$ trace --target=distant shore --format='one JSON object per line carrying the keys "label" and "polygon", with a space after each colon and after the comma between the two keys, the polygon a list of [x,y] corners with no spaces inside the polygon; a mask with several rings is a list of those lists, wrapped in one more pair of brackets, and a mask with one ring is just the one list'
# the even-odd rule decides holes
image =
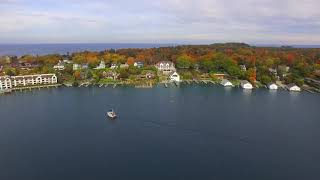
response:
{"label": "distant shore", "polygon": [[[169,47],[181,45],[188,45],[188,43],[38,43],[30,44],[10,43],[12,44],[6,43],[2,43],[0,46],[0,56],[10,55],[11,56],[22,56],[28,54],[35,55],[58,54],[64,54],[77,52],[82,51],[102,51],[108,49],[114,49],[137,48],[150,48]],[[257,47],[272,47],[279,48],[283,46],[283,44],[249,44]],[[295,48],[320,48],[320,45],[285,45],[285,46],[289,46]],[[201,44],[189,44],[192,45],[201,45]],[[207,46],[209,44],[202,44]]]}

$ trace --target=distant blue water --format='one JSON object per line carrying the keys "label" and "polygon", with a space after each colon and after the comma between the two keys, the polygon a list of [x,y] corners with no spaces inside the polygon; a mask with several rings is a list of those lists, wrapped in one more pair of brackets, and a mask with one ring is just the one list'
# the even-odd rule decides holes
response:
{"label": "distant blue water", "polygon": [[[0,44],[0,55],[13,55],[20,56],[28,54],[36,55],[55,54],[64,54],[82,51],[88,50],[89,51],[102,51],[108,49],[134,48],[155,48],[162,47],[175,46],[178,44],[153,44],[131,43],[133,44],[127,43],[113,43],[91,44],[87,44],[82,44]],[[291,47],[300,48],[320,48],[320,45],[295,45]],[[280,45],[255,45],[261,47],[280,47]]]}
{"label": "distant blue water", "polygon": [[[263,89],[255,90],[250,93],[239,88],[227,89],[219,87],[184,86],[180,88],[164,88],[160,87],[151,89],[117,88],[68,88],[48,89],[14,93],[0,98],[0,180],[7,180],[92,180],[126,180],[130,179],[147,180],[273,180],[320,180],[320,165],[320,95],[305,93],[290,93],[286,91],[271,92]],[[119,118],[114,121],[107,120],[105,114],[112,106],[118,112]]]}
{"label": "distant blue water", "polygon": [[320,45],[287,45],[271,44],[255,44],[252,46],[263,47],[277,47],[286,46],[290,46],[294,48],[308,48],[306,49],[313,48],[320,48]]}
{"label": "distant blue water", "polygon": [[82,51],[88,50],[89,51],[102,51],[108,49],[134,48],[154,48],[161,47],[174,46],[174,44],[145,44],[139,43],[133,44],[135,43],[129,44],[131,43],[124,44],[116,43],[112,44],[107,43],[103,44],[0,44],[0,55],[13,55],[20,56],[28,54],[36,55],[55,54],[64,54]]}

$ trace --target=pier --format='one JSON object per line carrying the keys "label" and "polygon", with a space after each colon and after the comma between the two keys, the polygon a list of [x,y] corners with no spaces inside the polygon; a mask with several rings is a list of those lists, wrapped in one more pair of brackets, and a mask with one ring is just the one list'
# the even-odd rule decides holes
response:
{"label": "pier", "polygon": [[18,91],[29,90],[36,89],[51,88],[58,88],[58,87],[62,85],[60,84],[49,84],[47,85],[33,86],[17,87],[11,89],[11,91]]}

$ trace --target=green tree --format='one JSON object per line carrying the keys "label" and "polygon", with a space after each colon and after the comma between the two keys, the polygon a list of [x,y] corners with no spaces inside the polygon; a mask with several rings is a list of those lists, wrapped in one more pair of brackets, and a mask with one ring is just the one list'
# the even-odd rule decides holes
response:
{"label": "green tree", "polygon": [[266,75],[262,75],[260,79],[261,83],[266,84],[267,84],[272,82],[272,78],[270,76]]}
{"label": "green tree", "polygon": [[185,54],[180,56],[177,58],[177,67],[180,69],[189,69],[191,66],[193,61],[192,57],[189,56]]}

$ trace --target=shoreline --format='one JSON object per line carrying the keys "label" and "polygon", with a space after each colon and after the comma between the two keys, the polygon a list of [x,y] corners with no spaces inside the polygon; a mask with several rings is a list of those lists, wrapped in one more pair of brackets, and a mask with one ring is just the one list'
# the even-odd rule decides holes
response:
{"label": "shoreline", "polygon": [[305,92],[313,94],[320,94],[320,91],[319,91],[303,88],[300,92],[290,91],[288,89],[281,87],[277,90],[271,90],[264,86],[260,87],[256,87],[252,89],[245,89],[240,86],[241,85],[237,85],[230,87],[226,87],[216,82],[211,82],[209,83],[204,81],[186,80],[188,81],[174,82],[161,82],[149,84],[142,84],[138,85],[133,83],[126,83],[122,82],[114,83],[106,83],[104,84],[92,83],[84,85],[74,86],[70,84],[65,83],[59,84],[55,84],[36,86],[20,87],[9,89],[11,90],[0,91],[0,95],[5,95],[17,92],[21,92],[37,90],[57,88],[100,88],[111,88],[113,89],[118,88],[122,88],[126,87],[138,89],[150,89],[162,87],[163,88],[179,88],[182,86],[187,86],[191,87],[195,86],[206,87],[219,87],[227,89],[243,89],[243,91],[247,91],[251,92],[260,89],[262,89],[274,92],[281,91],[285,91],[297,93],[301,93]]}

